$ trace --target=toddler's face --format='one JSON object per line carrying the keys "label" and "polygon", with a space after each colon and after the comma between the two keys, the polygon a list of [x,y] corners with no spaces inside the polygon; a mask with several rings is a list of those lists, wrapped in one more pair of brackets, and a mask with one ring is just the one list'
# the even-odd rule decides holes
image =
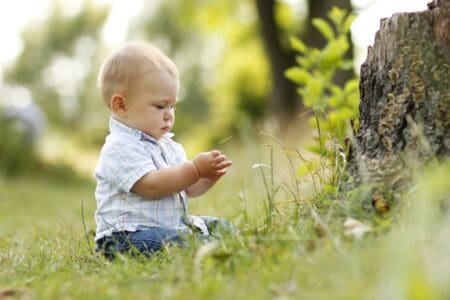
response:
{"label": "toddler's face", "polygon": [[175,119],[174,108],[177,98],[179,87],[179,82],[168,73],[162,70],[157,70],[149,74],[145,75],[136,82],[136,89],[132,90],[132,96],[127,98],[127,110],[125,118],[128,126],[138,129],[144,132],[157,140],[172,129]]}

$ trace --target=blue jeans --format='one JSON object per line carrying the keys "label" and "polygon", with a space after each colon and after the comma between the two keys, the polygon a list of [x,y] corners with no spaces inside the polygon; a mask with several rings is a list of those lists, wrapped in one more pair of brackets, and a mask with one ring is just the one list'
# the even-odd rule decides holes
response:
{"label": "blue jeans", "polygon": [[[103,238],[97,241],[97,251],[103,254],[106,258],[111,259],[115,258],[115,253],[140,253],[148,256],[156,252],[161,250],[166,246],[173,245],[186,246],[186,238],[191,232],[188,230],[177,230],[170,227],[162,226],[157,226],[153,227],[138,227],[137,231],[131,232],[127,231],[113,232],[112,236]],[[211,237],[218,237],[221,233],[232,232],[237,232],[237,230],[232,224],[225,220],[213,217],[200,217],[205,223],[208,228]],[[199,235],[200,239],[205,239],[203,235]]]}

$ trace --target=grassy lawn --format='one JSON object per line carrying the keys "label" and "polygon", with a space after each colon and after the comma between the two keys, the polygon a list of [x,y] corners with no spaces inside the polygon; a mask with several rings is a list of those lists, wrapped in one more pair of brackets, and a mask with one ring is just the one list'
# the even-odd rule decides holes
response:
{"label": "grassy lawn", "polygon": [[[264,146],[232,148],[228,154],[234,161],[234,166],[226,178],[205,196],[190,201],[190,212],[228,218],[242,229],[240,235],[223,237],[220,241],[204,244],[194,242],[187,249],[171,248],[151,258],[131,258],[124,256],[110,262],[92,253],[87,242],[82,220],[81,205],[83,199],[87,231],[95,229],[93,217],[95,207],[93,179],[75,176],[69,171],[53,171],[11,178],[0,176],[0,295],[12,294],[15,298],[32,299],[450,299],[450,248],[449,165],[443,165],[423,174],[413,190],[384,217],[362,209],[362,196],[354,195],[345,199],[311,193],[311,183],[300,181],[301,198],[294,199],[290,196],[288,185],[294,182],[280,150],[275,151],[274,188],[270,186],[270,170],[266,172],[269,182],[263,180],[259,168],[251,168],[256,163],[263,162],[271,165]],[[350,216],[370,225],[371,230],[361,238],[353,238],[345,234],[343,223]],[[272,191],[274,209],[268,210],[268,194]],[[294,161],[295,168],[301,163]]]}

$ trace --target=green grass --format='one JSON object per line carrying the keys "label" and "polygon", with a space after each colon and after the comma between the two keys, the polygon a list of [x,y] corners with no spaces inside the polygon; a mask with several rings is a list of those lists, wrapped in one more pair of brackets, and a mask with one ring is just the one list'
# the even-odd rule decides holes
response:
{"label": "green grass", "polygon": [[[95,229],[93,218],[95,207],[93,180],[81,178],[60,170],[9,178],[0,175],[0,294],[8,291],[23,299],[267,299],[450,299],[450,185],[450,165],[445,164],[421,173],[411,191],[384,217],[364,206],[364,194],[362,190],[344,198],[332,193],[314,193],[309,180],[303,178],[299,183],[300,196],[294,197],[289,189],[295,189],[292,170],[281,148],[274,144],[272,159],[266,146],[252,144],[225,150],[235,164],[225,179],[206,195],[190,201],[190,209],[193,213],[226,217],[241,228],[241,235],[223,237],[220,242],[204,245],[197,242],[185,249],[171,248],[151,258],[121,256],[115,262],[109,262],[91,252],[87,242],[81,215],[81,203],[83,198],[87,230]],[[361,240],[345,236],[343,224],[347,217],[353,217],[373,227]],[[262,179],[260,169],[251,167],[260,161],[274,168],[262,168],[267,180]],[[301,166],[301,160],[295,158],[293,165],[294,170]],[[273,206],[269,209],[269,198]]]}

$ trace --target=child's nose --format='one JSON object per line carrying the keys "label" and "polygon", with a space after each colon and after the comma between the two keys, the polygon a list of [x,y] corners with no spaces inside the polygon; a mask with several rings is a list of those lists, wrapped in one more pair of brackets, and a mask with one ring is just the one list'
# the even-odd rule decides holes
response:
{"label": "child's nose", "polygon": [[167,120],[168,120],[172,119],[173,115],[173,110],[171,109],[169,110],[167,110],[164,115],[164,119]]}

